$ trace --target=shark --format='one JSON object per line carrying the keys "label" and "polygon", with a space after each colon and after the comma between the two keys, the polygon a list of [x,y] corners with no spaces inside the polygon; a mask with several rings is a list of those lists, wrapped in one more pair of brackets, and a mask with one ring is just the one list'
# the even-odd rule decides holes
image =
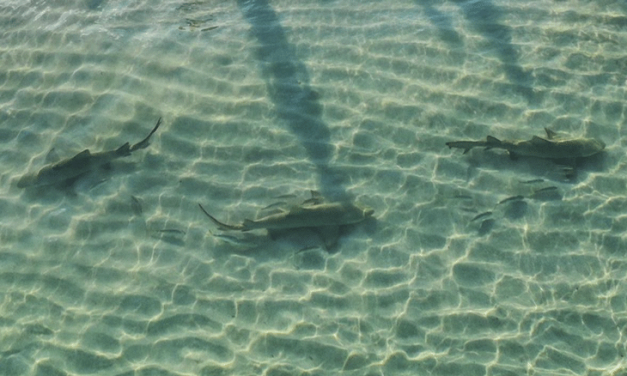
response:
{"label": "shark", "polygon": [[86,149],[77,154],[73,157],[45,166],[41,170],[36,173],[25,174],[18,180],[17,187],[22,188],[26,188],[46,186],[70,186],[80,177],[96,169],[107,165],[114,160],[120,158],[130,156],[134,151],[146,148],[149,144],[151,136],[156,132],[160,125],[162,120],[160,117],[156,124],[146,138],[133,145],[127,142],[118,148],[113,150],[93,153]]}
{"label": "shark", "polygon": [[266,229],[271,234],[286,231],[307,228],[316,230],[323,239],[327,247],[333,246],[337,240],[340,227],[359,223],[373,216],[374,212],[373,208],[363,207],[347,202],[326,202],[312,191],[313,197],[298,205],[294,205],[281,210],[277,213],[270,214],[254,220],[246,219],[241,224],[228,224],[220,221],[213,216],[199,203],[199,206],[203,213],[220,229],[224,231],[240,231],[245,232],[258,229]]}
{"label": "shark", "polygon": [[450,148],[458,148],[464,150],[464,154],[475,147],[485,147],[486,150],[493,149],[505,149],[513,160],[519,156],[558,160],[570,160],[589,157],[597,154],[601,152],[605,149],[605,144],[600,140],[589,138],[581,138],[569,139],[559,138],[555,132],[545,128],[546,138],[535,136],[530,140],[514,141],[500,140],[492,136],[487,136],[486,141],[454,141],[445,143]]}
{"label": "shark", "polygon": [[286,211],[270,215],[254,220],[245,219],[241,224],[232,225],[221,222],[207,212],[201,204],[198,204],[200,208],[207,217],[222,230],[247,231],[258,229],[277,230],[283,230],[312,227],[337,226],[355,224],[363,221],[374,214],[374,210],[370,208],[362,208],[352,204],[346,203],[322,203],[314,205],[308,205],[296,206]]}

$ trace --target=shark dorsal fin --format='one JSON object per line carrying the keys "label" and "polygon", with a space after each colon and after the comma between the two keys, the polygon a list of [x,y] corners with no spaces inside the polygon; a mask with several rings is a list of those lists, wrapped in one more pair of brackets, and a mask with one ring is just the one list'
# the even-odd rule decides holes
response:
{"label": "shark dorsal fin", "polygon": [[[494,147],[496,147],[502,143],[500,140],[492,136],[489,136],[489,134],[486,138],[486,149],[484,150],[489,150],[493,148]],[[464,151],[464,154],[469,150],[471,149],[468,149]]]}
{"label": "shark dorsal fin", "polygon": [[303,202],[302,205],[316,205],[320,204],[324,202],[324,198],[319,192],[315,190],[310,190],[311,198],[308,199]]}
{"label": "shark dorsal fin", "polygon": [[546,133],[547,137],[549,140],[553,139],[557,137],[557,133],[545,127],[544,129]]}
{"label": "shark dorsal fin", "polygon": [[85,149],[73,157],[71,160],[79,159],[83,159],[88,157],[91,156],[89,149]]}

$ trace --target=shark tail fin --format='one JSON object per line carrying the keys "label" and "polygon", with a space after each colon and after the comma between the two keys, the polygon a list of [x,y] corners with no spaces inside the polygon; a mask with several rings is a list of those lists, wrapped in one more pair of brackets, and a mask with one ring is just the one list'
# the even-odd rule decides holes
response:
{"label": "shark tail fin", "polygon": [[130,144],[127,142],[116,150],[116,154],[120,156],[128,156],[132,153],[131,152]]}
{"label": "shark tail fin", "polygon": [[142,149],[147,147],[149,145],[149,141],[152,135],[156,132],[159,127],[161,123],[162,118],[160,117],[157,122],[155,126],[146,138],[130,147],[130,151],[132,152],[138,149]]}
{"label": "shark tail fin", "polygon": [[200,208],[207,217],[222,230],[243,230],[242,226],[230,225],[227,224],[219,221],[208,213],[200,203],[199,206]]}
{"label": "shark tail fin", "polygon": [[487,145],[485,150],[489,150],[494,147],[498,147],[498,146],[503,143],[498,139],[492,136],[487,136],[486,143]]}

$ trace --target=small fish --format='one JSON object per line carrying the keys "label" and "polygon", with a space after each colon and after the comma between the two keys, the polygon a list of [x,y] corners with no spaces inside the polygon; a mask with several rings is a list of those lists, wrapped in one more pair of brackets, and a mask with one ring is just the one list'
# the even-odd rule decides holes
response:
{"label": "small fish", "polygon": [[557,186],[551,186],[540,189],[534,191],[530,198],[538,200],[542,200],[546,201],[553,200],[561,200],[562,198]]}
{"label": "small fish", "polygon": [[483,221],[482,222],[477,232],[480,236],[483,236],[487,234],[493,229],[496,222],[494,219],[487,219]]}
{"label": "small fish", "polygon": [[490,211],[489,211],[479,214],[472,219],[471,218],[471,222],[478,220],[482,218],[487,217],[493,214],[492,213],[491,211]]}
{"label": "small fish", "polygon": [[558,188],[555,186],[549,186],[551,187],[547,187],[534,191],[534,193],[539,193],[544,192],[557,190]]}
{"label": "small fish", "polygon": [[209,232],[213,237],[225,243],[238,247],[252,247],[257,245],[257,242],[250,238],[246,238],[246,239],[239,237],[234,236],[220,233],[216,234]]}
{"label": "small fish", "polygon": [[140,200],[135,196],[131,195],[131,207],[134,214],[138,216],[142,214],[143,213],[142,204]]}
{"label": "small fish", "polygon": [[150,235],[154,238],[171,244],[179,246],[183,246],[184,244],[185,231],[177,229],[171,229],[167,228],[163,229],[156,229],[154,228],[149,230]]}
{"label": "small fish", "polygon": [[534,179],[526,181],[522,181],[521,183],[526,184],[531,184],[544,182],[544,179],[540,179],[541,178],[537,179]]}
{"label": "small fish", "polygon": [[515,201],[524,199],[525,198],[521,195],[519,195],[515,196],[509,197],[505,199],[500,201],[498,204],[503,204],[510,201]]}
{"label": "small fish", "polygon": [[155,232],[167,234],[184,235],[186,234],[186,232],[182,230],[176,229],[156,229]]}

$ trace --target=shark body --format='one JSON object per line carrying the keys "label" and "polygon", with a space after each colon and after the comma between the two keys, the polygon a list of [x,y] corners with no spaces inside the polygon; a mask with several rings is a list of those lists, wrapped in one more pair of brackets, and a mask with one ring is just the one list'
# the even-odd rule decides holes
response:
{"label": "shark body", "polygon": [[204,213],[213,222],[222,230],[248,231],[256,229],[266,229],[270,231],[277,230],[285,230],[301,228],[307,228],[334,227],[359,223],[372,216],[374,210],[370,208],[361,208],[349,203],[333,203],[315,202],[311,204],[295,206],[287,210],[255,220],[245,220],[240,224],[232,225],[221,222],[211,215],[199,204],[199,206]]}
{"label": "shark body", "polygon": [[450,148],[459,148],[464,150],[464,154],[474,147],[485,147],[486,150],[493,149],[502,149],[507,150],[513,159],[519,156],[549,159],[575,159],[588,157],[599,153],[604,150],[605,145],[602,141],[588,138],[566,139],[557,138],[555,132],[544,128],[547,134],[547,138],[542,138],[535,135],[531,140],[515,141],[503,141],[488,135],[485,141],[455,141],[445,143]]}
{"label": "shark body", "polygon": [[87,148],[71,158],[43,167],[39,172],[22,176],[16,185],[20,188],[24,188],[44,186],[56,186],[71,185],[76,179],[89,172],[106,165],[115,159],[128,156],[133,152],[140,149],[146,148],[149,144],[150,137],[156,132],[162,122],[160,117],[155,126],[145,139],[133,145],[128,142],[114,150],[92,153]]}

